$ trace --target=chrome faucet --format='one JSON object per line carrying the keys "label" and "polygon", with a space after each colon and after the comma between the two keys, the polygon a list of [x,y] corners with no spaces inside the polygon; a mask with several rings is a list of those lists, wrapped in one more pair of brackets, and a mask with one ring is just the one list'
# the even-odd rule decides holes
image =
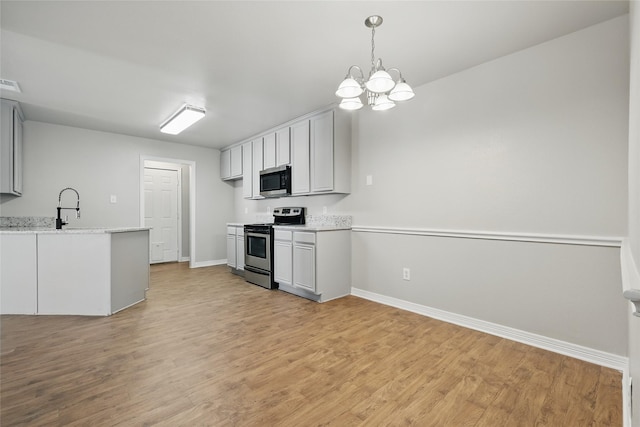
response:
{"label": "chrome faucet", "polygon": [[[67,224],[68,219],[66,216],[64,222],[62,221],[61,214],[61,210],[65,209],[66,210],[76,210],[76,218],[80,219],[80,209],[79,205],[80,201],[80,197],[78,191],[70,187],[67,187],[60,191],[59,195],[59,199],[57,208],[56,229],[62,229],[62,226]],[[75,208],[61,207],[61,200],[62,194],[67,190],[71,190],[76,193],[77,199],[77,203]]]}

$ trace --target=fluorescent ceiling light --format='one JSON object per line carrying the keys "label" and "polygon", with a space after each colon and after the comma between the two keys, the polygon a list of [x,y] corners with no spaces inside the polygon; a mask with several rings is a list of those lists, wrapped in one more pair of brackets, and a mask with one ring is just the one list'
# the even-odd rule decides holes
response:
{"label": "fluorescent ceiling light", "polygon": [[17,81],[10,80],[6,79],[1,79],[0,77],[0,89],[2,89],[11,91],[21,93],[21,90],[19,86]]}
{"label": "fluorescent ceiling light", "polygon": [[186,104],[181,107],[181,108],[162,124],[160,126],[161,132],[174,135],[178,134],[205,116],[205,109]]}

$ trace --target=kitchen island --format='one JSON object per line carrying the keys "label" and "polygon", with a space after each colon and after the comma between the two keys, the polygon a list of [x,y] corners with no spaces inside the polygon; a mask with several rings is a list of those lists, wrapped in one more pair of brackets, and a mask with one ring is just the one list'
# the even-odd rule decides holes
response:
{"label": "kitchen island", "polygon": [[0,314],[83,315],[101,316],[110,315],[144,300],[149,286],[149,227],[67,229],[4,227],[0,229]]}

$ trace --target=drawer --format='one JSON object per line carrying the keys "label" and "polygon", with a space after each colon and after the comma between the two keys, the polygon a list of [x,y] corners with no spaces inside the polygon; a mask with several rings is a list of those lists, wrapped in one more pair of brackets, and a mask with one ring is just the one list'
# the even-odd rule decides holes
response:
{"label": "drawer", "polygon": [[236,235],[242,237],[244,236],[244,227],[236,227]]}
{"label": "drawer", "polygon": [[294,240],[297,242],[302,243],[315,244],[316,234],[311,232],[295,232],[294,235]]}
{"label": "drawer", "polygon": [[231,226],[227,226],[227,234],[230,235],[236,235],[236,228],[238,227]]}
{"label": "drawer", "polygon": [[292,231],[288,230],[274,230],[274,239],[276,240],[289,241],[289,243],[292,239]]}

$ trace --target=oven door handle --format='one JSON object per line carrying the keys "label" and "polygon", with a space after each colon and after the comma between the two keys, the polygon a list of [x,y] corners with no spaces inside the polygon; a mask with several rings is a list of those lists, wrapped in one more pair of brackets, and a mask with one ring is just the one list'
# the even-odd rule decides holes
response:
{"label": "oven door handle", "polygon": [[264,271],[254,268],[250,266],[245,265],[245,269],[254,273],[263,275],[267,276],[270,274],[267,272],[265,273]]}

